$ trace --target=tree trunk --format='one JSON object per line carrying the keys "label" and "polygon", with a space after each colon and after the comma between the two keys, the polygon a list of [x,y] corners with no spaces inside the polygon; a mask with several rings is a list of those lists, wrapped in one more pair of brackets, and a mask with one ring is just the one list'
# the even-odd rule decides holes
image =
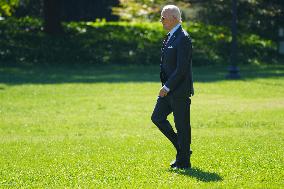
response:
{"label": "tree trunk", "polygon": [[44,31],[49,34],[59,34],[63,32],[61,22],[61,0],[44,0]]}
{"label": "tree trunk", "polygon": [[231,79],[239,79],[240,77],[239,73],[239,69],[237,66],[238,57],[237,52],[237,31],[237,0],[232,0],[232,15],[231,32],[232,37],[231,46],[231,53],[230,60],[231,64],[228,69],[229,73],[226,77],[226,78]]}

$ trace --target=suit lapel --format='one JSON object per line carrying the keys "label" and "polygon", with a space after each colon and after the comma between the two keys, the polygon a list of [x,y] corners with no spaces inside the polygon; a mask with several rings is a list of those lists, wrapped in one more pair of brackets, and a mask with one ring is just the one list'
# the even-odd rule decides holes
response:
{"label": "suit lapel", "polygon": [[175,40],[177,37],[177,36],[182,29],[181,25],[174,33],[171,37],[167,44],[166,43],[166,48],[172,44]]}
{"label": "suit lapel", "polygon": [[176,37],[176,34],[173,34],[173,35],[170,39],[166,45],[166,49],[169,45],[170,47],[170,43],[171,44],[175,41]]}
{"label": "suit lapel", "polygon": [[166,47],[162,47],[162,53],[161,60],[163,63],[163,59],[165,52],[166,52],[168,47],[175,41],[178,35],[182,30],[182,29],[181,25],[174,33],[173,36],[171,36],[170,40],[169,40],[165,46]]}

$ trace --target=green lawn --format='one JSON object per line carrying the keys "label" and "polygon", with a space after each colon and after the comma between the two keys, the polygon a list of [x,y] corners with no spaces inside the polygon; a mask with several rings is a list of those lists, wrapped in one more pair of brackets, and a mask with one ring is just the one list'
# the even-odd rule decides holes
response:
{"label": "green lawn", "polygon": [[7,188],[118,188],[278,188],[284,188],[284,66],[269,66],[241,68],[242,80],[236,81],[223,80],[226,72],[222,67],[203,67],[194,69],[196,95],[192,98],[191,117],[193,138],[192,143],[192,170],[186,171],[169,170],[169,164],[175,155],[174,148],[151,122],[150,118],[160,86],[158,75],[158,66],[141,67],[137,66],[128,67],[106,66],[105,67],[71,68],[0,68],[0,188]]}

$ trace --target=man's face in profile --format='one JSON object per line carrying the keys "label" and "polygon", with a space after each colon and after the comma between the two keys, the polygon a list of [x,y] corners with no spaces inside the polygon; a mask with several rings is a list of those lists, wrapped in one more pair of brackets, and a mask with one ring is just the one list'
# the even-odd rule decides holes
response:
{"label": "man's face in profile", "polygon": [[169,11],[162,11],[161,16],[160,22],[162,23],[164,29],[168,31],[170,31],[174,26],[175,21],[173,16],[171,15]]}

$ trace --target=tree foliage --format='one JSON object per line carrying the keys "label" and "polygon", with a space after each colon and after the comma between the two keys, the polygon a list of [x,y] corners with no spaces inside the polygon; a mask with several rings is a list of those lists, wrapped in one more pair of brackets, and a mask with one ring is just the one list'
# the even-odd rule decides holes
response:
{"label": "tree foliage", "polygon": [[175,0],[177,1],[169,0],[165,0],[167,1],[161,0],[120,0],[120,2],[119,6],[115,7],[113,7],[113,14],[118,15],[122,21],[155,21],[159,20],[160,16],[160,12],[163,6],[167,4],[175,4],[179,6],[182,9],[188,8],[191,4],[187,2],[189,1],[183,0]]}
{"label": "tree foliage", "polygon": [[[54,8],[61,7],[60,12],[60,19],[64,21],[87,21],[99,19],[103,19],[104,18],[109,21],[117,20],[117,16],[112,15],[111,7],[118,5],[119,1],[117,0],[103,0],[105,1],[97,0],[61,0],[55,3],[59,6]],[[20,4],[17,8],[14,15],[17,17],[23,17],[27,16],[38,17],[44,18],[43,8],[44,6],[43,0],[21,0]]]}
{"label": "tree foliage", "polygon": [[62,9],[62,19],[65,21],[92,21],[98,19],[105,19],[109,21],[117,20],[118,18],[112,14],[112,10],[111,7],[116,6],[119,4],[119,0],[83,0],[79,1],[77,0],[63,0]]}
{"label": "tree foliage", "polygon": [[[159,18],[162,6],[169,4],[175,4],[179,6],[184,14],[183,17],[193,18],[191,14],[197,13],[193,19],[196,21],[200,21],[209,24],[230,27],[232,18],[231,9],[231,0],[180,0],[176,1],[166,0],[120,0],[120,6],[112,8],[115,15],[119,15],[121,20],[132,21],[157,21]],[[246,32],[255,33],[264,37],[276,40],[277,36],[278,27],[284,26],[284,0],[238,0],[238,27],[241,32]]]}
{"label": "tree foliage", "polygon": [[20,0],[20,4],[19,5],[16,9],[14,14],[16,18],[17,17],[26,17],[24,16],[38,17],[43,18],[44,16],[44,0]]}
{"label": "tree foliage", "polygon": [[[284,0],[238,0],[238,27],[241,32],[246,32],[255,33],[268,38],[276,40],[277,38],[278,27],[284,26]],[[207,0],[202,4],[202,8],[203,7],[199,13],[199,19],[204,22],[210,24],[226,26],[230,26],[231,22],[231,1],[219,0]]]}
{"label": "tree foliage", "polygon": [[12,14],[17,6],[19,5],[19,0],[0,0],[0,16],[12,16]]}

